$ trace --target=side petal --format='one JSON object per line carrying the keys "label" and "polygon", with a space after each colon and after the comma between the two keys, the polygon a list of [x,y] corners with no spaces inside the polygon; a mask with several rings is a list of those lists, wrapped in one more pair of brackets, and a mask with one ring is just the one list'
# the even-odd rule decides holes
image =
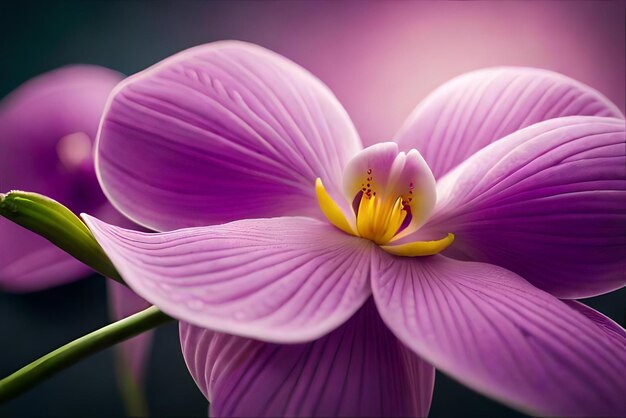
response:
{"label": "side petal", "polygon": [[530,68],[501,67],[485,69],[464,74],[448,82],[428,96],[411,114],[395,137],[402,150],[416,148],[423,156],[438,179],[477,151],[495,141],[520,129],[551,118],[580,115],[617,117],[623,118],[618,108],[596,90],[563,75],[549,71]]}
{"label": "side petal", "polygon": [[381,252],[374,260],[372,269],[374,298],[384,321],[401,341],[434,366],[476,390],[526,412],[550,416],[623,416],[626,412],[626,389],[623,382],[626,371],[626,337],[610,337],[591,320],[547,293],[536,288],[512,272],[489,264],[459,261],[440,256],[415,260],[390,256]]}
{"label": "side petal", "polygon": [[370,294],[369,278],[370,254],[374,244],[369,241],[347,235],[328,223],[308,218],[281,218],[239,221],[212,227],[192,228],[157,234],[149,234],[117,228],[85,215],[85,221],[124,279],[135,292],[175,318],[217,331],[273,342],[290,343],[309,341],[324,335],[343,323],[363,304]]}
{"label": "side petal", "polygon": [[101,183],[105,192],[117,208],[142,225],[161,231],[187,227],[223,223],[239,219],[297,215],[323,216],[315,204],[315,180],[319,176],[334,195],[340,192],[341,173],[345,162],[361,148],[360,140],[347,114],[327,87],[305,70],[292,62],[264,48],[242,42],[228,41],[208,44],[181,52],[124,81],[114,92],[102,120],[96,158]]}
{"label": "side petal", "polygon": [[[116,353],[118,363],[125,373],[129,374],[138,388],[142,387],[144,380],[145,368],[149,357],[153,335],[153,331],[147,331],[115,347],[118,351]],[[107,283],[111,316],[115,320],[120,320],[147,308],[151,305],[128,288],[112,280],[108,280]]]}
{"label": "side petal", "polygon": [[[109,93],[122,77],[119,73],[101,67],[80,65],[64,67],[33,78],[4,98],[0,104],[0,153],[2,160],[0,167],[0,193],[15,189],[38,192],[61,202],[75,212],[98,210],[107,201],[100,189],[93,167],[92,142],[95,138],[99,120]],[[70,282],[85,276],[91,271],[84,265],[53,246],[46,240],[5,220],[0,218],[0,289],[23,292],[35,291]]]}
{"label": "side petal", "polygon": [[447,175],[438,184],[438,200],[433,217],[423,229],[455,233],[455,241],[444,254],[457,258],[488,262],[514,271],[535,285],[563,299],[583,298],[608,292],[624,286],[626,282],[626,211],[626,153],[625,149],[626,135],[624,121],[619,119],[588,117],[569,117],[543,122],[524,129],[483,149]]}
{"label": "side petal", "polygon": [[580,302],[573,300],[563,300],[562,302],[588,318],[593,322],[603,331],[604,331],[608,338],[613,339],[617,347],[626,339],[626,330],[614,321],[590,307]]}
{"label": "side petal", "polygon": [[430,405],[434,381],[434,369],[400,343],[381,321],[372,301],[365,304],[346,324],[320,339],[309,343],[293,345],[277,345],[218,333],[181,322],[180,327],[181,346],[185,360],[194,379],[211,404],[210,416],[427,416]]}

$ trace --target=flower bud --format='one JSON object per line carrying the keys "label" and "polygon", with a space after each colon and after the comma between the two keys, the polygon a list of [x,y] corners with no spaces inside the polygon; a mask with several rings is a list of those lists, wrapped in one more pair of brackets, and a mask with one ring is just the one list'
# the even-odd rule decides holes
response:
{"label": "flower bud", "polygon": [[17,224],[45,238],[61,249],[100,273],[119,282],[123,282],[119,274],[90,231],[80,218],[63,205],[45,196],[36,193],[20,191],[11,191],[6,194],[0,194],[0,215]]}

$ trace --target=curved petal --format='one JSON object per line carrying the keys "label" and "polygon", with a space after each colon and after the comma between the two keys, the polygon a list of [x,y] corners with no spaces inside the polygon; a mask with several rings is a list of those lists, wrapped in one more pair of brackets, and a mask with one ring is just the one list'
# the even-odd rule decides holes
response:
{"label": "curved petal", "polygon": [[180,329],[182,351],[192,376],[211,404],[210,416],[427,416],[430,405],[434,381],[434,368],[426,363],[399,342],[381,321],[372,301],[365,304],[348,322],[331,333],[314,342],[295,345],[278,345],[217,333],[181,322]]}
{"label": "curved petal", "polygon": [[218,331],[273,342],[292,343],[313,340],[339,326],[361,306],[370,294],[369,280],[370,254],[374,244],[369,241],[347,235],[327,223],[308,218],[281,218],[239,221],[217,226],[187,229],[158,234],[147,234],[118,228],[84,215],[85,221],[126,282],[141,296],[175,318]]}
{"label": "curved petal", "polygon": [[609,338],[614,340],[616,345],[619,346],[626,338],[626,330],[614,321],[590,307],[580,302],[573,300],[563,300],[562,302],[569,306],[571,308],[584,315],[597,325],[607,336]]}
{"label": "curved petal", "polygon": [[549,294],[536,288],[512,272],[489,264],[460,261],[438,256],[417,260],[395,257],[379,252],[380,257],[374,257],[372,268],[374,298],[384,321],[400,340],[437,368],[479,391],[524,411],[546,416],[623,416],[626,411],[626,390],[623,383],[626,372],[626,337],[611,338],[595,323]]}
{"label": "curved petal", "polygon": [[239,219],[297,215],[323,216],[315,204],[315,179],[320,176],[327,187],[339,193],[343,165],[361,147],[359,138],[345,111],[329,90],[316,78],[294,63],[264,48],[241,42],[228,41],[213,43],[186,50],[124,81],[113,94],[104,115],[98,140],[97,165],[101,183],[111,202],[133,220],[152,229],[163,231],[186,227],[223,223]]}
{"label": "curved petal", "polygon": [[623,118],[618,108],[597,91],[566,76],[549,71],[530,68],[501,67],[485,69],[464,74],[450,81],[432,93],[414,110],[395,137],[402,150],[416,148],[423,155],[437,178],[441,177],[474,153],[491,143],[520,129],[551,118],[580,115],[617,117]]}
{"label": "curved petal", "polygon": [[626,211],[626,156],[625,152],[626,132],[623,120],[591,117],[569,117],[543,122],[522,130],[483,149],[438,182],[438,199],[433,217],[423,230],[435,230],[440,234],[451,232],[455,234],[455,242],[444,254],[457,258],[493,263],[514,271],[535,285],[563,299],[590,297],[622,287],[626,284]]}
{"label": "curved petal", "polygon": [[[153,335],[153,331],[149,331],[141,334],[116,346],[117,361],[125,375],[127,374],[131,376],[136,387],[141,387],[144,380],[145,369],[150,352]],[[112,280],[108,280],[107,283],[111,316],[115,320],[120,320],[147,308],[151,305],[128,288]]]}
{"label": "curved petal", "polygon": [[[0,166],[0,191],[19,189],[41,193],[61,202],[75,212],[98,210],[107,201],[101,191],[93,168],[92,143],[108,94],[121,79],[120,73],[99,67],[82,65],[66,67],[38,76],[19,87],[0,103],[0,155],[11,157],[2,159]],[[0,219],[0,287],[5,290],[16,291],[36,291],[75,280],[90,272],[88,268],[52,245],[44,239],[11,223],[4,219]]]}

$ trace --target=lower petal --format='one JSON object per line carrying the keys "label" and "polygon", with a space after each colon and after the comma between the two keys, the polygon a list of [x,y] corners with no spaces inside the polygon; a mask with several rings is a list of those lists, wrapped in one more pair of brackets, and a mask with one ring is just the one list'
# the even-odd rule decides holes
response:
{"label": "lower petal", "polygon": [[324,335],[345,322],[365,301],[371,293],[369,284],[370,254],[374,244],[369,241],[347,235],[328,223],[308,218],[280,218],[239,221],[217,226],[192,228],[163,233],[149,234],[122,229],[84,215],[87,224],[128,285],[141,296],[175,318],[218,331],[274,342],[291,343],[309,341]]}
{"label": "lower petal", "polygon": [[573,300],[563,300],[563,302],[571,308],[590,319],[593,322],[607,335],[607,337],[614,340],[616,345],[619,346],[626,338],[626,330],[614,321],[590,307],[580,302]]}
{"label": "lower petal", "polygon": [[459,261],[440,256],[416,260],[390,256],[381,252],[372,265],[374,298],[384,321],[399,339],[434,366],[476,390],[526,412],[552,416],[623,416],[626,412],[626,392],[624,386],[626,371],[626,338],[623,332],[607,335],[606,329],[547,293],[536,288],[512,272],[489,264]]}
{"label": "lower petal", "polygon": [[210,416],[427,416],[430,405],[434,381],[434,368],[423,361],[399,342],[381,321],[372,301],[365,304],[346,324],[320,339],[310,343],[294,345],[278,345],[217,333],[181,322],[180,331],[182,350],[189,369],[194,379],[211,404]]}

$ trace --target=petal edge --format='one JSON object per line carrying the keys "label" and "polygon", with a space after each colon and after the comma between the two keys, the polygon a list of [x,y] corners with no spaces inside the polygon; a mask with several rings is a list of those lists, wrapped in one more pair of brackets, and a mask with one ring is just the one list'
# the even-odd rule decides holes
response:
{"label": "petal edge", "polygon": [[347,235],[329,224],[308,218],[280,218],[238,221],[223,225],[179,230],[166,233],[146,234],[109,225],[87,215],[83,215],[86,223],[128,285],[139,295],[177,319],[217,331],[271,342],[294,343],[313,340],[333,330],[352,316],[371,294],[369,281],[371,242]]}

